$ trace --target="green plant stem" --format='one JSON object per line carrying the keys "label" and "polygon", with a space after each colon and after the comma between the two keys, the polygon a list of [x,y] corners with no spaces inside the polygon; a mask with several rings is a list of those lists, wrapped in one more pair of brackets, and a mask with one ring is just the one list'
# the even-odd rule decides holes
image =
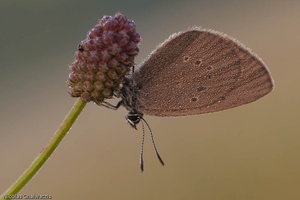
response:
{"label": "green plant stem", "polygon": [[18,193],[29,181],[38,171],[44,164],[52,154],[66,135],[76,120],[83,109],[87,103],[83,102],[79,97],[68,114],[60,126],[57,130],[52,138],[48,144],[41,152],[32,163],[30,167],[26,170],[12,186],[4,192],[0,198],[0,200],[8,199],[9,195],[14,195]]}

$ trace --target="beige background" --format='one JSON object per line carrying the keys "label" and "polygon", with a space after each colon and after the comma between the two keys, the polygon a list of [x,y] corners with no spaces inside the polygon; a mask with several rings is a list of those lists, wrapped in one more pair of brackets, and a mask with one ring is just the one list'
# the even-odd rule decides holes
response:
{"label": "beige background", "polygon": [[299,125],[300,75],[300,1],[295,1],[212,1],[112,1],[76,1],[66,0],[46,1],[28,0],[26,1],[0,1],[0,95],[0,193],[6,190],[30,164],[39,152],[47,143],[75,101],[67,95],[68,64],[72,63],[78,42],[84,39],[86,32],[105,14],[112,15],[119,10],[135,21],[139,32],[143,39],[140,46],[141,51],[136,61],[140,62],[161,42],[174,32],[196,25],[221,31],[235,37],[259,55],[269,67],[276,84],[275,90],[271,94],[252,104],[213,114],[179,118],[169,118],[145,117],[152,127],[158,147],[167,166],[162,167],[157,160],[147,133],[145,148],[145,172],[141,174],[139,168],[139,156],[141,137],[141,128],[137,131],[130,128],[123,117],[127,112],[123,109],[112,111],[89,103],[65,140],[46,164],[20,194],[49,194],[56,200],[91,199],[112,199],[135,200],[166,199],[245,200],[285,199],[296,200],[300,198],[300,130]]}

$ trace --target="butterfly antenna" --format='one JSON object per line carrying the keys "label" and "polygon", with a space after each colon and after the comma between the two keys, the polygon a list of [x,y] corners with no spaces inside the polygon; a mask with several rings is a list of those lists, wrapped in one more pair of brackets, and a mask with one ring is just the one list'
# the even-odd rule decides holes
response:
{"label": "butterfly antenna", "polygon": [[143,121],[142,124],[142,140],[141,144],[140,159],[140,167],[142,173],[144,170],[143,154],[144,150],[144,145],[145,131]]}
{"label": "butterfly antenna", "polygon": [[142,125],[144,128],[143,124],[143,120],[145,122],[150,132],[150,134],[153,146],[155,150],[157,156],[161,164],[164,166],[164,163],[157,149],[154,139],[152,131],[149,125],[145,119],[141,118],[142,120]]}

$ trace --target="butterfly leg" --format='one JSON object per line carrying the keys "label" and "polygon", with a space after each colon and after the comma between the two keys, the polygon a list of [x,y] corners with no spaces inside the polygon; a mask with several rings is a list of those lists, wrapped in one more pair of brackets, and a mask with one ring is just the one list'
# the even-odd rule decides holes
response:
{"label": "butterfly leg", "polygon": [[117,105],[113,105],[108,102],[104,101],[99,104],[100,105],[113,110],[116,110],[122,105],[123,101],[122,100],[118,102]]}

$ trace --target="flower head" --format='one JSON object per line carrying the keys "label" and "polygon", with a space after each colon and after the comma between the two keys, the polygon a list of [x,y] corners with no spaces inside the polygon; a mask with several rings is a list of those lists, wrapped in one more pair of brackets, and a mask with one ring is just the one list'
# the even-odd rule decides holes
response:
{"label": "flower head", "polygon": [[81,41],[75,54],[75,61],[69,66],[70,72],[67,82],[70,88],[69,94],[73,97],[81,97],[82,100],[86,102],[93,101],[98,104],[109,98],[112,98],[114,91],[118,89],[125,75],[129,73],[130,69],[134,64],[134,57],[138,54],[139,50],[137,46],[141,39],[139,34],[135,31],[135,25],[133,21],[126,18],[126,16],[118,12],[114,17],[110,16],[105,16],[88,32],[85,40]]}

